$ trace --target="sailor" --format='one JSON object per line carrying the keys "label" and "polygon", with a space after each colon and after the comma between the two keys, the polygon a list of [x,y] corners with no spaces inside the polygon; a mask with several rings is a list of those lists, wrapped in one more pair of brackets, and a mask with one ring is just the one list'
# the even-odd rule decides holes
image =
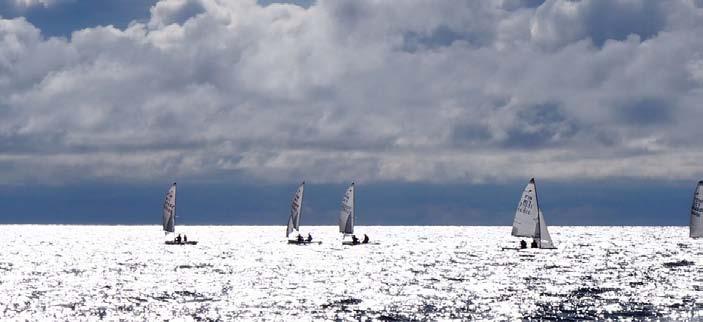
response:
{"label": "sailor", "polygon": [[309,243],[310,242],[312,242],[312,237],[310,233],[308,233],[308,235],[305,241]]}
{"label": "sailor", "polygon": [[533,240],[531,244],[531,248],[538,248],[538,245],[536,240]]}
{"label": "sailor", "polygon": [[369,242],[369,237],[365,234],[364,233],[364,238],[362,242],[363,243],[365,244]]}
{"label": "sailor", "polygon": [[299,234],[297,236],[297,241],[298,243],[302,243],[304,241],[303,237]]}
{"label": "sailor", "polygon": [[352,243],[355,245],[359,243],[359,239],[354,235],[352,235]]}
{"label": "sailor", "polygon": [[176,244],[177,243],[181,243],[181,236],[179,233],[175,239]]}
{"label": "sailor", "polygon": [[525,240],[521,240],[520,243],[520,249],[525,249],[527,248],[527,244]]}
{"label": "sailor", "polygon": [[187,235],[184,234],[183,237],[183,242],[186,243],[187,243],[188,239],[187,240]]}

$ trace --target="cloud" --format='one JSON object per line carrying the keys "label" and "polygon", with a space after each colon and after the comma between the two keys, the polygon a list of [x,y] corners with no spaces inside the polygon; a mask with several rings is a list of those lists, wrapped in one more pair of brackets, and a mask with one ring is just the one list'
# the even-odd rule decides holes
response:
{"label": "cloud", "polygon": [[54,6],[59,4],[76,1],[74,0],[10,0],[16,8],[20,10],[40,6],[46,8]]}
{"label": "cloud", "polygon": [[673,10],[670,6],[675,6],[676,1],[638,0],[579,1],[550,0],[541,5],[532,20],[531,27],[532,37],[536,42],[548,47],[562,46],[571,42],[587,38],[598,46],[602,46],[607,40],[623,40],[632,35],[637,35],[643,39],[651,38],[661,31],[666,27],[667,15]]}
{"label": "cloud", "polygon": [[435,2],[319,1],[307,7],[281,3],[261,5],[255,1],[163,0],[152,7],[149,21],[134,22],[124,29],[102,26],[75,31],[70,38],[49,38],[23,18],[0,20],[0,182],[71,182],[94,179],[155,181],[175,176],[214,180],[288,181],[303,178],[319,182],[376,181],[486,182],[535,176],[553,178],[613,177],[684,178],[703,174],[698,162],[703,152],[696,147],[701,136],[703,85],[703,41],[698,36],[703,30],[703,9],[694,1],[617,0],[605,2],[577,1],[443,1]]}

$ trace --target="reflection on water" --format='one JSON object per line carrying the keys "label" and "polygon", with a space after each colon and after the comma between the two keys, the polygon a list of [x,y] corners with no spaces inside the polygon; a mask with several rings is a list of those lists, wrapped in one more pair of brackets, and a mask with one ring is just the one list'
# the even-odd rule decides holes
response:
{"label": "reflection on water", "polygon": [[7,319],[43,319],[58,320],[70,318],[160,320],[174,318],[225,320],[236,318],[285,320],[296,319],[349,319],[370,318],[382,320],[443,319],[532,319],[703,318],[703,240],[690,240],[685,227],[550,227],[557,250],[500,250],[517,246],[519,239],[510,237],[510,227],[357,227],[358,232],[368,234],[379,245],[342,246],[335,227],[310,227],[309,231],[324,244],[304,246],[288,245],[283,237],[284,227],[178,227],[192,238],[201,241],[197,246],[166,246],[159,226],[0,226],[6,244],[0,250],[0,317]]}

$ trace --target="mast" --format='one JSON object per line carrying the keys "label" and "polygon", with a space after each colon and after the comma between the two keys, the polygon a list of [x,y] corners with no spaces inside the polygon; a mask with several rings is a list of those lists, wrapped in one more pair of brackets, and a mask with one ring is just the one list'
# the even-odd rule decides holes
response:
{"label": "mast", "polygon": [[176,186],[177,188],[176,182],[173,183],[174,189],[174,199],[173,216],[173,222],[174,234],[175,232],[175,228],[176,210],[176,190],[177,192]]}
{"label": "mast", "polygon": [[535,179],[531,178],[530,182],[533,184],[535,191],[535,200],[537,207],[537,229],[538,245],[541,249],[541,224],[540,215],[541,209],[539,205],[539,201],[537,189]]}
{"label": "mast", "polygon": [[[298,226],[299,224],[301,216],[302,218],[303,204],[303,196],[304,192],[302,193],[301,194],[299,209],[298,220]],[[301,186],[303,186],[304,188],[305,182],[304,180],[301,184]]]}
{"label": "mast", "polygon": [[351,215],[352,225],[355,225],[355,184],[356,183],[352,182],[352,191],[353,189],[352,196],[352,211]]}
{"label": "mast", "polygon": [[[300,197],[298,215],[296,220],[297,230],[300,235],[300,228],[299,230],[300,225],[300,221],[302,216],[302,213],[304,190],[302,190],[301,193]],[[304,189],[304,184],[305,184],[304,180],[301,184],[301,189]]]}

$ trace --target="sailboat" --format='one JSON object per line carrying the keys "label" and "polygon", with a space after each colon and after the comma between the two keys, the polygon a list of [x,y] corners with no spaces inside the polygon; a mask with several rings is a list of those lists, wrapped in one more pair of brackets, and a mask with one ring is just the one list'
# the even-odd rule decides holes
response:
{"label": "sailboat", "polygon": [[517,208],[512,229],[511,236],[533,238],[532,248],[551,249],[555,248],[548,231],[546,222],[544,219],[543,213],[539,206],[536,184],[533,177],[527,185],[524,190]]}
{"label": "sailboat", "polygon": [[[162,225],[166,235],[170,233],[175,233],[176,204],[176,183],[174,182],[168,191],[167,191],[163,207]],[[167,240],[165,243],[168,245],[195,245],[199,242],[195,241],[183,240],[178,239],[176,240]]]}
{"label": "sailboat", "polygon": [[[294,231],[299,231],[300,223],[302,212],[304,189],[305,182],[302,182],[296,191],[291,204],[291,210],[286,231],[286,237],[288,238],[290,234]],[[319,244],[322,242],[314,242],[310,240],[305,240],[301,237],[298,239],[289,239],[288,242],[290,244],[296,244],[301,245],[313,243],[317,243]]]}
{"label": "sailboat", "polygon": [[342,200],[340,213],[339,220],[339,231],[343,234],[342,241],[342,245],[355,245],[364,244],[368,243],[368,238],[361,242],[358,240],[344,241],[344,238],[348,235],[354,235],[355,208],[354,210],[355,194],[355,184],[353,181],[346,191]]}
{"label": "sailboat", "polygon": [[703,181],[699,181],[695,190],[693,200],[690,219],[690,238],[699,238],[703,237]]}

